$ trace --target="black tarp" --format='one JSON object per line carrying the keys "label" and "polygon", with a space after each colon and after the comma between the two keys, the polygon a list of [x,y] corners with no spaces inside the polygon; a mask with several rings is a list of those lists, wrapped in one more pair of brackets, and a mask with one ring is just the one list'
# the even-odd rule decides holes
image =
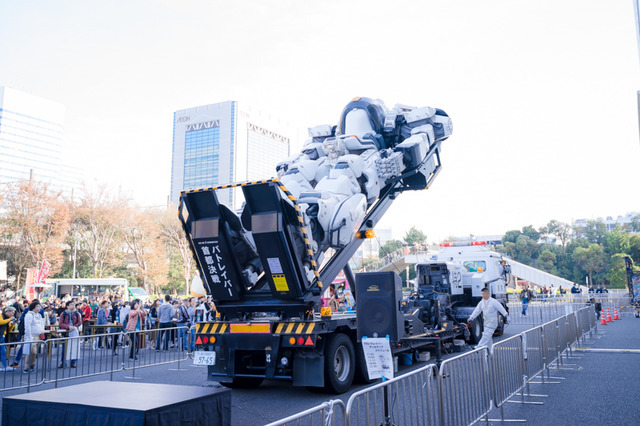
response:
{"label": "black tarp", "polygon": [[3,426],[46,425],[128,426],[157,425],[218,425],[225,426],[231,424],[231,394],[230,389],[173,385],[101,381],[82,384],[3,398],[2,421]]}

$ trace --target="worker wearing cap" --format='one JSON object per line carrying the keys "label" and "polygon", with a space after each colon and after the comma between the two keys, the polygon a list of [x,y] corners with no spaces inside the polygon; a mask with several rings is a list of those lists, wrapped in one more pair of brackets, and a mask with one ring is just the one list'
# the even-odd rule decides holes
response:
{"label": "worker wearing cap", "polygon": [[476,347],[487,346],[491,352],[492,350],[492,337],[498,325],[498,313],[499,313],[506,317],[507,324],[509,321],[508,313],[500,303],[490,296],[490,292],[488,288],[482,288],[482,299],[478,304],[472,313],[467,322],[471,323],[478,315],[483,314],[484,322],[484,330],[480,341]]}

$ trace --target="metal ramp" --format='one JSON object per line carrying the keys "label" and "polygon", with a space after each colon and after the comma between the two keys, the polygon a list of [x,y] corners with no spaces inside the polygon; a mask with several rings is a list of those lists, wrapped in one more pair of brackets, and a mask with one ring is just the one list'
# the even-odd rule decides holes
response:
{"label": "metal ramp", "polygon": [[505,259],[511,267],[511,274],[514,276],[540,286],[547,286],[547,288],[553,287],[557,289],[561,286],[568,290],[573,286],[573,282],[546,272],[505,257]]}

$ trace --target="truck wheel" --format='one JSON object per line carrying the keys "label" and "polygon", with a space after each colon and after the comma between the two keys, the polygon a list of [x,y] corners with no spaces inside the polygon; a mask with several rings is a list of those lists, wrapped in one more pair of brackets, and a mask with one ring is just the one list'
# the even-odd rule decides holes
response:
{"label": "truck wheel", "polygon": [[220,384],[226,387],[234,389],[248,389],[255,388],[261,385],[264,379],[263,378],[249,377],[236,377],[230,382],[220,382]]}
{"label": "truck wheel", "polygon": [[502,336],[504,333],[505,321],[504,317],[500,314],[498,314],[498,326],[495,331],[494,334],[495,335]]}
{"label": "truck wheel", "polygon": [[339,394],[346,392],[351,387],[355,372],[355,353],[353,345],[349,337],[341,333],[337,333],[328,337],[324,354],[325,386],[325,390],[332,393]]}
{"label": "truck wheel", "polygon": [[473,344],[478,344],[480,341],[482,337],[483,329],[483,325],[479,318],[477,318],[473,320],[470,332],[470,338]]}
{"label": "truck wheel", "polygon": [[371,384],[376,380],[369,380],[368,374],[364,352],[361,344],[356,343],[355,347],[356,363],[354,379],[354,382],[360,384]]}

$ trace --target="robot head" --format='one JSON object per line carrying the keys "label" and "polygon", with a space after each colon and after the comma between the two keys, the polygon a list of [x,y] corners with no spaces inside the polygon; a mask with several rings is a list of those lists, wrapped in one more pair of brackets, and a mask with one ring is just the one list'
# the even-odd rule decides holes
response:
{"label": "robot head", "polygon": [[338,127],[336,131],[336,135],[362,135],[370,132],[381,134],[384,127],[386,107],[382,101],[368,98],[363,98],[357,97],[347,104],[341,114]]}

